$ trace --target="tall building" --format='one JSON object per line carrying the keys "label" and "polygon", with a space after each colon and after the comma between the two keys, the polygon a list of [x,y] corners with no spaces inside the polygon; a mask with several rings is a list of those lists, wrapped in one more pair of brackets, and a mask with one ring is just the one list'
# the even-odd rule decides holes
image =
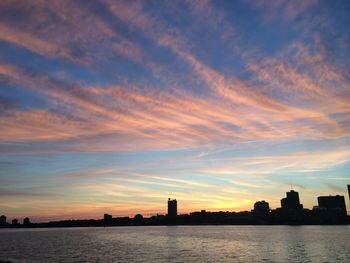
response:
{"label": "tall building", "polygon": [[286,198],[282,198],[281,201],[281,205],[282,209],[286,209],[288,210],[292,209],[295,210],[299,210],[303,209],[303,205],[301,203],[300,205],[299,195],[297,191],[291,190],[291,191],[286,193]]}
{"label": "tall building", "polygon": [[347,185],[349,198],[350,200],[350,185]]}
{"label": "tall building", "polygon": [[255,212],[266,213],[270,211],[269,204],[269,203],[264,200],[260,201],[255,202],[254,206],[254,210],[253,211]]}
{"label": "tall building", "polygon": [[320,209],[333,210],[337,210],[343,214],[346,215],[347,211],[346,210],[345,200],[344,196],[341,196],[338,195],[334,196],[322,196],[318,197],[318,205]]}
{"label": "tall building", "polygon": [[27,217],[26,216],[23,220],[23,225],[27,226],[31,224],[30,219]]}
{"label": "tall building", "polygon": [[168,201],[168,217],[176,217],[177,215],[177,201],[178,200],[174,199],[173,200],[169,198]]}
{"label": "tall building", "polygon": [[5,225],[7,222],[7,217],[4,215],[3,214],[0,218],[0,225]]}

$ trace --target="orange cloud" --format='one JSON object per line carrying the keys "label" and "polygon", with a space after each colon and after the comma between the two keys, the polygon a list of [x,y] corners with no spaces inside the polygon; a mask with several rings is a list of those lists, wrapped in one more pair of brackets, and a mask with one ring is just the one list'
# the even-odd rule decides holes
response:
{"label": "orange cloud", "polygon": [[[303,74],[296,68],[276,58],[266,58],[260,63],[249,61],[248,67],[255,75],[253,80],[243,80],[233,75],[225,75],[201,61],[189,50],[193,44],[174,28],[169,27],[143,10],[141,3],[136,2],[124,4],[112,1],[104,1],[116,17],[141,31],[158,45],[169,49],[179,58],[192,67],[196,80],[203,84],[203,95],[177,87],[174,75],[163,76],[166,88],[161,91],[154,87],[140,85],[140,83],[89,87],[66,80],[61,80],[46,76],[32,73],[12,65],[1,64],[0,71],[2,78],[7,84],[28,89],[46,97],[66,113],[53,117],[51,112],[35,111],[29,113],[17,113],[3,117],[4,123],[8,123],[8,131],[3,133],[2,140],[16,140],[17,133],[19,141],[29,137],[38,129],[44,133],[32,138],[48,138],[56,140],[89,136],[93,142],[92,136],[106,135],[105,140],[94,144],[94,150],[133,149],[170,147],[175,148],[191,147],[203,144],[209,145],[219,141],[230,143],[242,140],[261,139],[289,139],[301,136],[307,138],[338,138],[349,134],[349,127],[345,125],[346,121],[334,119],[331,115],[335,113],[349,113],[349,106],[345,97],[329,88],[334,81],[338,84],[338,89],[347,90],[349,85],[337,70],[325,64],[319,66],[323,54],[311,55],[308,49],[301,45],[294,44],[299,62],[310,68],[309,72]],[[157,77],[162,78],[161,66],[146,60],[143,51],[136,44],[120,37],[111,27],[95,15],[88,18],[87,23],[96,24],[101,29],[91,35],[96,39],[103,40],[113,38],[121,40],[112,44],[114,51],[152,70]],[[54,1],[54,4],[44,8],[57,9],[59,16],[69,24],[77,22],[72,12],[79,9],[73,2],[66,6]],[[286,94],[296,91],[297,98],[305,98],[312,107],[303,106],[291,100],[272,96],[269,90],[277,89]],[[51,133],[44,121],[40,122],[35,119],[36,114],[43,119],[47,118],[58,127],[65,123],[71,126],[71,132]],[[86,36],[91,34],[78,23],[77,27],[80,45],[85,48],[89,46]],[[11,132],[26,114],[29,120],[33,119],[33,125],[27,124],[25,132]],[[56,49],[45,42],[34,39],[40,47],[37,52],[54,53]],[[215,15],[207,2],[203,5],[194,4],[193,8],[207,10],[209,16]],[[70,121],[65,119],[68,112],[78,121]],[[34,20],[49,19],[37,13]],[[69,40],[69,34],[63,37],[63,47]],[[21,34],[25,38],[32,39],[32,34]],[[87,9],[82,9],[78,15],[89,13]],[[123,138],[123,143],[112,143],[119,138]],[[224,16],[218,15],[218,20],[224,22]],[[48,32],[40,32],[50,39]],[[23,42],[9,37],[9,41]],[[96,128],[85,131],[88,126]],[[327,97],[328,103],[322,103]]]}
{"label": "orange cloud", "polygon": [[[315,138],[328,137],[332,138],[348,134],[348,130],[326,115],[320,112],[286,105],[262,93],[255,90],[244,82],[234,77],[227,79],[222,75],[199,62],[187,53],[184,58],[192,62],[197,69],[198,74],[208,83],[212,93],[200,95],[192,92],[176,89],[160,91],[154,88],[141,89],[138,85],[125,84],[126,86],[111,85],[106,87],[84,87],[80,85],[50,78],[43,75],[34,75],[12,65],[2,64],[0,68],[0,73],[9,85],[19,86],[45,96],[59,106],[64,112],[72,114],[77,121],[69,120],[65,116],[42,111],[24,112],[19,112],[1,117],[6,128],[1,134],[2,141],[29,140],[64,140],[77,138],[97,136],[103,134],[108,136],[96,143],[92,149],[98,150],[125,150],[126,145],[129,149],[143,149],[150,147],[158,149],[162,147],[179,148],[186,148],[204,144],[209,145],[220,141],[233,142],[238,140],[261,139],[266,138],[281,139],[294,138],[298,136],[305,136]],[[123,139],[124,143],[113,144],[118,137]]]}
{"label": "orange cloud", "polygon": [[[34,2],[29,3],[18,1],[2,2],[0,8],[15,10],[28,13],[30,18],[27,23],[19,21],[14,23],[8,22],[4,22],[0,23],[0,39],[11,43],[45,57],[52,58],[64,58],[69,60],[74,63],[80,64],[100,70],[95,64],[97,59],[105,60],[113,54],[116,54],[140,63],[143,56],[141,48],[135,43],[127,39],[120,34],[104,20],[98,16],[85,5],[70,1],[58,1],[54,0],[49,2],[39,0]],[[103,52],[109,49],[111,53]]]}

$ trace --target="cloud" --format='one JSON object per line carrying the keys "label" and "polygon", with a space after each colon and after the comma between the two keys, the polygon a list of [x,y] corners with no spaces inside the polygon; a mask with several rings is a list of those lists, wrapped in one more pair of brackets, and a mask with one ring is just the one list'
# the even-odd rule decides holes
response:
{"label": "cloud", "polygon": [[[192,63],[198,73],[207,83],[212,92],[201,95],[179,89],[160,90],[154,87],[135,83],[121,85],[97,86],[87,86],[67,80],[62,80],[29,71],[10,64],[1,64],[0,75],[7,84],[29,90],[45,97],[57,108],[57,112],[44,110],[16,111],[0,117],[4,127],[1,138],[3,142],[26,141],[57,141],[71,139],[78,139],[76,145],[71,145],[72,149],[79,149],[83,137],[91,139],[92,150],[125,150],[126,145],[129,149],[147,149],[151,147],[156,150],[163,147],[174,148],[184,148],[193,147],[203,144],[210,145],[220,142],[235,142],[254,139],[288,139],[300,136],[315,138],[337,138],[348,134],[348,127],[329,117],[329,113],[302,108],[297,105],[290,106],[256,90],[253,86],[235,77],[226,78],[216,71],[202,64],[191,55],[180,52],[180,56]],[[344,100],[340,97],[332,109],[334,113],[347,112],[348,108]],[[125,143],[111,143],[122,139]],[[304,82],[294,77],[294,81]],[[264,81],[270,80],[265,77]]]}
{"label": "cloud", "polygon": [[51,43],[45,40],[40,39],[25,31],[21,31],[9,25],[0,24],[0,39],[7,41],[30,50],[36,53],[43,55],[47,55],[51,57],[56,56],[68,56],[65,50],[64,50],[54,43]]}
{"label": "cloud", "polygon": [[42,191],[38,192],[31,188],[26,188],[28,189],[17,189],[19,190],[13,189],[0,189],[0,196],[3,198],[14,198],[14,199],[18,198],[20,199],[24,197],[25,198],[38,198],[53,197],[58,195],[55,193],[51,193]]}
{"label": "cloud", "polygon": [[228,22],[227,14],[221,10],[215,7],[213,1],[202,0],[196,1],[187,1],[186,2],[190,8],[192,16],[195,17],[201,27],[204,24],[209,25],[209,28],[215,32],[220,32],[222,40],[230,42],[234,39],[237,33],[235,28],[232,24]]}
{"label": "cloud", "polygon": [[[80,65],[88,66],[97,70],[101,70],[96,64],[100,61],[105,61],[109,56],[116,55],[125,57],[133,61],[140,62],[143,56],[141,49],[139,46],[121,35],[114,27],[97,12],[93,8],[99,9],[98,2],[92,5],[82,5],[81,3],[69,1],[58,1],[54,0],[49,3],[41,0],[29,3],[20,1],[3,1],[0,6],[0,11],[3,15],[0,21],[0,39],[40,55],[46,58],[63,58]],[[17,13],[22,14],[21,19],[13,20],[9,13]],[[99,63],[99,67],[103,65]]]}
{"label": "cloud", "polygon": [[211,174],[228,178],[235,176],[250,178],[257,180],[256,184],[258,184],[261,179],[265,183],[266,176],[270,175],[274,176],[274,180],[278,180],[278,174],[291,173],[303,175],[302,174],[328,170],[336,166],[349,162],[350,158],[350,152],[345,149],[336,149],[330,150],[325,151],[299,152],[295,152],[287,154],[261,156],[253,157],[254,156],[246,157],[231,158],[228,160],[224,160],[218,161],[218,167],[208,167],[198,170],[202,173],[207,174]]}
{"label": "cloud", "polygon": [[[308,75],[299,73],[299,70],[280,62],[274,58],[267,58],[261,63],[248,63],[249,68],[258,76],[259,83],[241,79],[233,75],[227,76],[200,61],[189,49],[193,45],[179,31],[166,25],[143,10],[143,5],[137,2],[131,3],[107,2],[110,11],[126,23],[140,30],[159,45],[168,48],[182,60],[191,66],[196,76],[204,85],[202,89],[208,88],[202,96],[178,88],[170,87],[159,92],[158,88],[148,86],[143,88],[138,84],[116,85],[87,87],[77,83],[57,80],[51,77],[30,72],[11,65],[2,65],[1,72],[7,84],[27,88],[48,98],[62,110],[74,115],[74,119],[83,120],[76,126],[85,129],[86,125],[103,128],[84,132],[77,129],[71,134],[67,133],[63,136],[41,136],[56,140],[79,137],[83,134],[90,136],[97,136],[107,133],[113,142],[119,136],[138,145],[142,145],[146,148],[156,141],[155,146],[182,147],[194,146],[204,143],[209,144],[218,140],[234,142],[238,140],[267,138],[283,139],[301,136],[312,138],[336,138],[348,135],[348,127],[344,126],[345,120],[337,121],[330,116],[330,112],[319,103],[326,98],[332,99],[332,112],[346,114],[349,108],[345,98],[332,94],[327,87],[334,81],[341,83],[340,88],[347,85],[336,70],[326,66],[318,67],[317,55],[313,56],[304,47],[298,48],[297,58],[303,57],[308,66],[312,64],[316,77],[322,76],[321,83],[319,77],[317,83]],[[114,49],[140,64],[151,68],[154,72],[158,72],[156,64],[144,62],[144,54],[135,43],[124,40],[115,43]],[[311,97],[307,102],[311,105],[318,103],[319,108],[307,108],[303,105],[294,105],[288,101],[270,95],[275,86],[286,93],[297,87],[293,92],[304,98]],[[94,41],[115,36],[116,32],[105,22],[95,15],[87,21],[101,27],[101,36],[97,35]],[[68,23],[73,23],[75,19],[68,7],[55,2],[54,6],[42,7],[51,9],[56,6],[60,17]],[[195,7],[207,9],[209,17],[214,12],[209,3]],[[79,35],[83,42],[89,32],[81,31]],[[110,144],[108,140],[99,147],[96,144],[96,149],[101,149]],[[164,85],[172,85],[172,80],[168,79]],[[219,21],[224,21],[223,15],[219,15]],[[83,13],[89,10],[84,8]],[[35,19],[40,20],[36,14]],[[73,10],[78,8],[73,5]],[[42,128],[47,133],[48,129]],[[7,116],[6,121],[11,117]]]}
{"label": "cloud", "polygon": [[82,122],[71,120],[59,114],[58,114],[44,110],[34,110],[30,111],[16,111],[6,115],[0,116],[0,125],[7,128],[5,129],[1,129],[0,134],[0,142],[14,142],[29,141],[33,142],[38,141],[50,141],[65,140],[82,136],[87,136],[96,134],[96,130],[94,131],[90,129],[91,123]]}
{"label": "cloud", "polygon": [[265,0],[259,0],[257,1],[248,1],[251,5],[257,8],[261,8],[265,11],[263,17],[265,21],[269,21],[280,20],[287,22],[291,22],[306,11],[317,4],[319,0],[298,0],[294,1],[282,0],[275,0],[271,1]]}
{"label": "cloud", "polygon": [[328,188],[333,191],[344,194],[346,194],[346,192],[345,187],[341,187],[328,183],[326,184],[327,188]]}

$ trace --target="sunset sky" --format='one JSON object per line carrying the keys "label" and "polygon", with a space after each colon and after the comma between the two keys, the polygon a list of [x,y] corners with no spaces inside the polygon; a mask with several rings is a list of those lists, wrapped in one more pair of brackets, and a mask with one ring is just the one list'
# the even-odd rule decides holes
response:
{"label": "sunset sky", "polygon": [[280,200],[291,187],[299,192],[304,207],[311,208],[317,204],[317,196],[335,194],[345,195],[348,211],[350,207],[346,186],[350,180],[350,1],[285,0],[189,1],[147,1],[79,0],[75,1],[49,0],[22,1],[0,0],[0,212],[9,218],[29,216],[34,222],[72,218],[101,218],[104,213],[120,216],[134,216],[137,212],[147,216],[166,213],[167,197],[177,198],[179,214],[204,209],[211,211],[234,211],[251,210],[256,200],[267,200],[272,208],[280,207]]}

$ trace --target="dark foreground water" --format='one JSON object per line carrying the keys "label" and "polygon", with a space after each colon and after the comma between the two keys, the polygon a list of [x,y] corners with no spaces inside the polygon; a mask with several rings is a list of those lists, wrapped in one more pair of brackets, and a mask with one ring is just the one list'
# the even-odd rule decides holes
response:
{"label": "dark foreground water", "polygon": [[23,229],[0,229],[0,261],[23,262],[318,262],[350,262],[350,226],[168,226],[158,227],[119,227],[97,228]]}

